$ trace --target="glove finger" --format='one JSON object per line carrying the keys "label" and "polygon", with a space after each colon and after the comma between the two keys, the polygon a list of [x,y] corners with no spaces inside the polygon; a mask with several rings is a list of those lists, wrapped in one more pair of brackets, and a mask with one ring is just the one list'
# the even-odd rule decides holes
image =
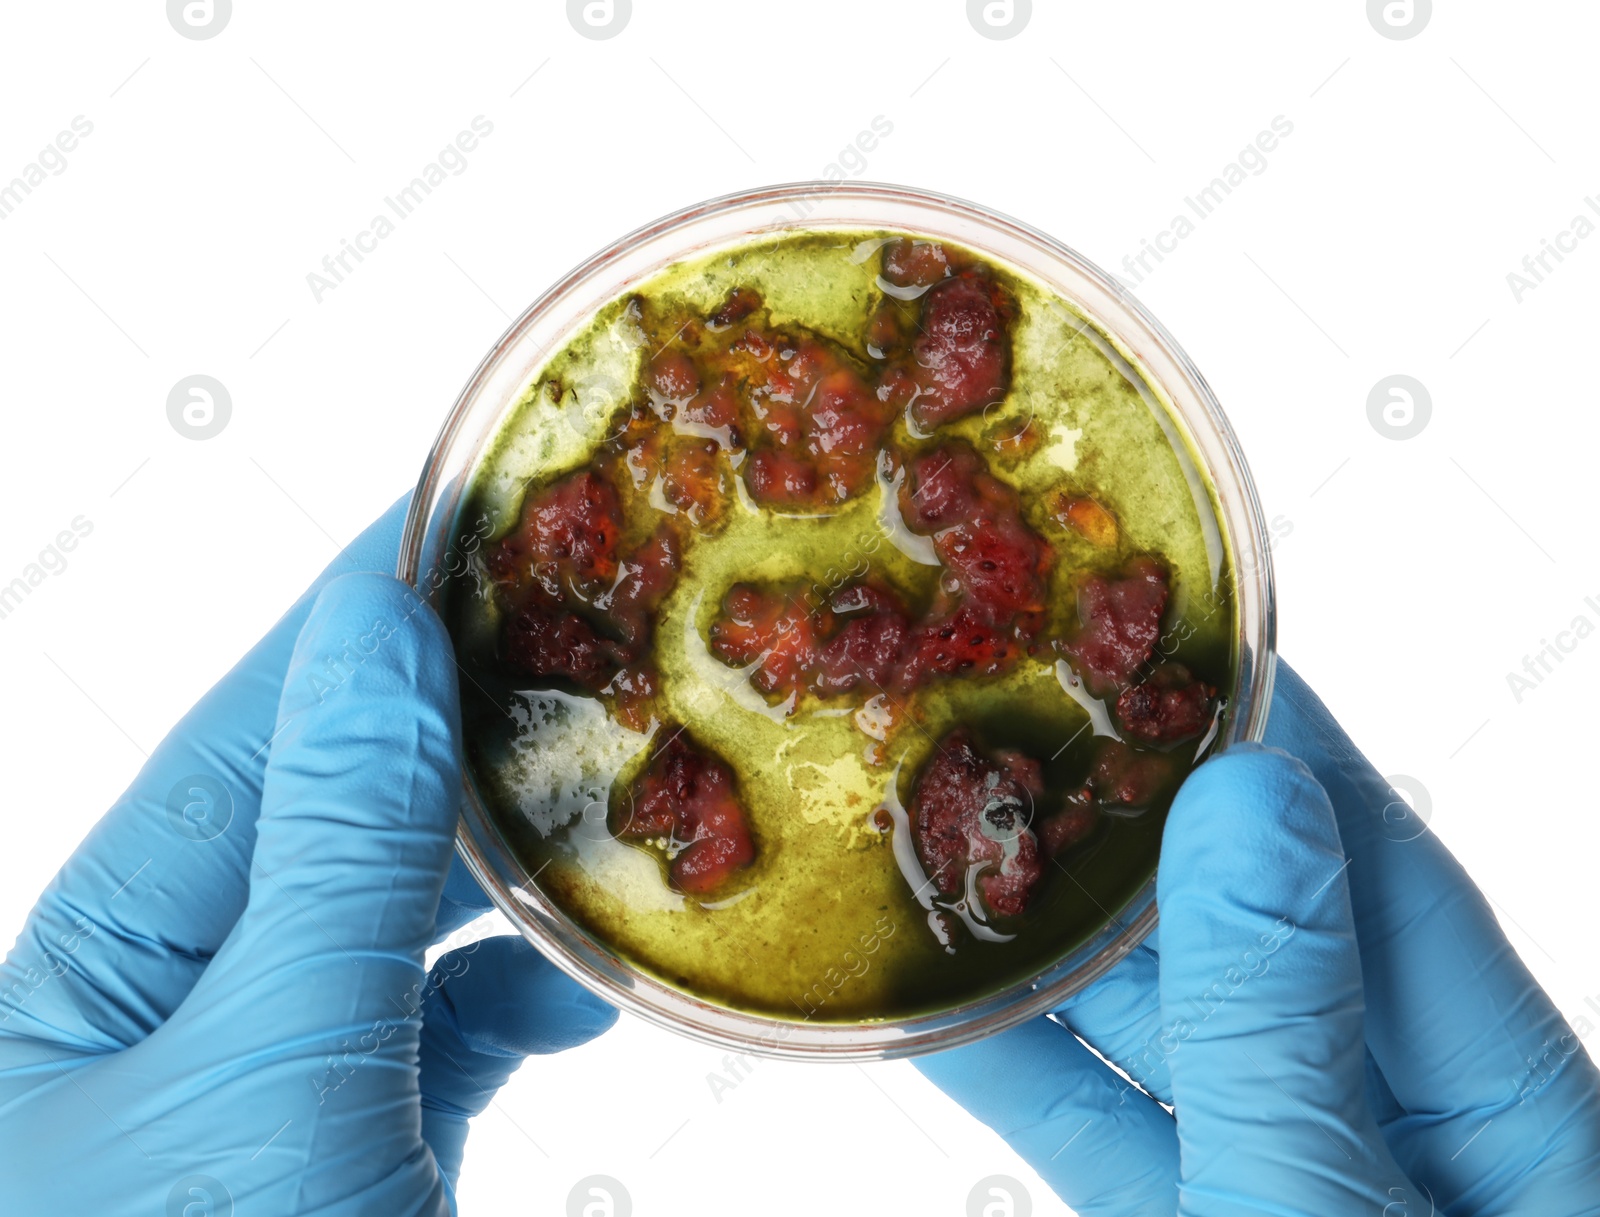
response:
{"label": "glove finger", "polygon": [[[160,744],[118,803],[103,817],[46,888],[0,972],[0,993],[27,992],[26,1003],[0,1001],[0,1033],[24,1036],[68,1054],[109,1051],[137,1042],[170,1017],[229,933],[245,905],[262,786],[285,676],[296,641],[319,592],[341,574],[356,571],[394,571],[408,494],[347,547],[253,649],[184,718]],[[440,913],[440,936],[489,908],[489,903],[457,859]],[[69,983],[42,985],[31,979],[48,974]]]}
{"label": "glove finger", "polygon": [[440,942],[450,934],[493,908],[492,902],[468,870],[459,855],[453,855],[443,891],[433,933],[433,942]]}
{"label": "glove finger", "polygon": [[1344,876],[1344,857],[1329,800],[1302,764],[1283,754],[1249,746],[1229,751],[1198,769],[1182,786],[1165,827],[1158,883],[1163,948],[1160,987],[1163,1012],[1174,1046],[1169,1058],[1183,1160],[1182,1212],[1200,1217],[1249,1211],[1309,1213],[1383,1212],[1409,1186],[1385,1146],[1367,1103],[1360,962]]}
{"label": "glove finger", "polygon": [[1177,1197],[1178,1149],[1173,1119],[1158,1103],[1116,1075],[1066,1029],[1042,1017],[967,1046],[913,1059],[918,1069],[973,1116],[999,1133],[1062,1199],[1084,1217],[1115,1217],[1174,1212]]}
{"label": "glove finger", "polygon": [[1156,931],[1103,977],[1053,1011],[1066,1027],[1129,1074],[1136,1083],[1159,1100],[1170,1103],[1170,1074],[1161,1044],[1162,1028],[1158,986],[1159,960]]}
{"label": "glove finger", "polygon": [[[459,784],[459,719],[453,654],[442,624],[412,590],[386,575],[364,574],[338,578],[321,592],[298,641],[284,681],[278,733],[267,768],[246,910],[169,1028],[217,1010],[250,1017],[228,1037],[234,1050],[251,1037],[313,1053],[376,1020],[415,1015],[403,1002],[422,978],[421,963],[449,863]],[[329,686],[330,657],[346,674],[337,686]]]}
{"label": "glove finger", "polygon": [[483,1112],[526,1056],[559,1052],[585,1043],[609,1029],[617,1021],[617,1011],[564,974],[521,937],[496,936],[445,954],[436,962],[418,999],[423,1018],[420,1052],[423,1134],[452,1188],[459,1172],[470,1118]]}
{"label": "glove finger", "polygon": [[[443,1181],[421,1137],[417,1061],[421,1019],[407,999],[424,977],[422,963],[450,856],[459,779],[459,721],[453,653],[443,626],[411,590],[387,575],[359,574],[335,579],[318,597],[299,636],[283,682],[278,735],[266,772],[246,909],[173,1018],[131,1048],[93,1061],[94,1078],[79,1085],[154,1158],[178,1161],[183,1139],[227,1148],[239,1185],[276,1197],[292,1184],[294,1199],[268,1211],[322,1211],[353,1195],[368,1193],[374,1211],[415,1211],[416,1198],[442,1199]],[[329,657],[344,668],[338,685],[328,686]]]}
{"label": "glove finger", "polygon": [[1408,1112],[1385,1129],[1399,1161],[1434,1192],[1441,1209],[1489,1214],[1556,1210],[1549,1196],[1600,1195],[1600,1076],[1577,1038],[1505,938],[1490,906],[1439,839],[1414,817],[1394,812],[1400,798],[1355,748],[1305,683],[1281,661],[1267,739],[1300,756],[1329,793],[1350,863],[1347,873],[1361,956],[1367,1006],[1366,1037],[1397,1102]]}

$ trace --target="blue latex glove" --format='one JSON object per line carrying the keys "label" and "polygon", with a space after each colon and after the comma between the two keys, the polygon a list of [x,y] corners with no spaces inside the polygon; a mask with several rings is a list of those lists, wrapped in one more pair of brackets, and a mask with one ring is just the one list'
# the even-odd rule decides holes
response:
{"label": "blue latex glove", "polygon": [[[924,1073],[1006,1139],[1079,1214],[1209,1217],[1242,1214],[1396,1217],[1570,1217],[1600,1213],[1600,1076],[1576,1037],[1503,937],[1486,901],[1441,843],[1414,820],[1299,678],[1281,663],[1266,747],[1237,748],[1200,767],[1179,791],[1165,831],[1158,884],[1160,934],[1059,1011],[985,1042],[918,1061]],[[1076,1038],[1124,1068],[1144,1089],[1131,1088]]]}
{"label": "blue latex glove", "polygon": [[344,571],[393,571],[405,501],[360,537],[286,616],[180,723],[46,889],[0,974],[0,1210],[21,1214],[274,1214],[442,1214],[450,1211],[470,1117],[482,1111],[525,1056],[584,1043],[613,1024],[615,1012],[562,975],[521,939],[495,938],[445,955],[424,975],[424,948],[489,906],[481,891],[450,859],[459,798],[460,744],[454,652],[438,618],[391,576]]}

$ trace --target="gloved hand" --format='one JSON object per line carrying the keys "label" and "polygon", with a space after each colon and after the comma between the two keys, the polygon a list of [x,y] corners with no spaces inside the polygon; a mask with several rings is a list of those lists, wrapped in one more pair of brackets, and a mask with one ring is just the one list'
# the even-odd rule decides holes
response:
{"label": "gloved hand", "polygon": [[404,500],[354,543],[289,613],[178,725],[46,889],[0,973],[0,1209],[15,1214],[382,1214],[386,1216],[450,1212],[468,1126],[527,1054],[558,1051],[598,1036],[617,1016],[517,938],[494,938],[445,955],[424,975],[424,948],[489,906],[480,889],[450,861],[459,797],[460,735],[453,649],[437,616],[391,576],[342,572],[394,570]]}
{"label": "gloved hand", "polygon": [[[1158,882],[1159,934],[1049,1018],[1035,1020],[982,1043],[918,1060],[923,1072],[1004,1138],[1083,1216],[1264,1214],[1327,1217],[1570,1217],[1600,1213],[1600,1078],[1582,1045],[1510,947],[1481,894],[1440,842],[1411,816],[1294,673],[1280,663],[1266,747],[1238,747],[1201,766],[1183,785],[1165,828]],[[1076,1037],[1125,1069],[1144,1089],[1129,1087]]]}

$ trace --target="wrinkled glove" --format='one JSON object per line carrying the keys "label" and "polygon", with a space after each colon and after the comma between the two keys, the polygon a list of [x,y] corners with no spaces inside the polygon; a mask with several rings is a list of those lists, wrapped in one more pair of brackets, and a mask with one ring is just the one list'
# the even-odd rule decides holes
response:
{"label": "wrinkled glove", "polygon": [[[1196,769],[1175,799],[1164,834],[1158,882],[1159,934],[1055,1013],[981,1043],[919,1060],[923,1073],[1005,1138],[1078,1213],[1089,1215],[1337,1217],[1570,1217],[1600,1213],[1600,1077],[1581,1044],[1509,945],[1484,898],[1440,842],[1400,802],[1297,676],[1281,662],[1265,747],[1234,748]],[[1106,1067],[1084,1043],[1127,1071],[1137,1089]]]}
{"label": "wrinkled glove", "polygon": [[519,938],[497,937],[445,954],[425,975],[424,948],[490,906],[451,853],[460,789],[460,733],[453,649],[439,620],[411,590],[387,575],[345,571],[393,571],[405,501],[360,537],[276,627],[177,726],[46,889],[0,972],[0,1160],[5,1212],[96,1214],[441,1214],[451,1211],[468,1125],[529,1053],[553,1052],[585,1042],[611,1026],[616,1012],[569,980]]}

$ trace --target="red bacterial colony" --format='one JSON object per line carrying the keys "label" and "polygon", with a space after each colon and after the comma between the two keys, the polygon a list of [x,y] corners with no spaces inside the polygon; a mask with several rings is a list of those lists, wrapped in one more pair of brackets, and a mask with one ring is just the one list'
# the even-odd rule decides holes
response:
{"label": "red bacterial colony", "polygon": [[[901,238],[882,244],[877,284],[883,295],[855,349],[794,324],[774,324],[761,295],[739,287],[705,316],[636,297],[627,308],[641,348],[638,378],[589,463],[528,491],[516,526],[490,548],[485,561],[503,617],[499,657],[515,674],[568,686],[601,700],[618,724],[651,737],[648,757],[611,807],[608,826],[616,839],[661,851],[669,885],[694,897],[712,894],[757,860],[760,847],[733,768],[661,709],[654,618],[684,572],[686,555],[740,511],[821,517],[881,487],[910,537],[938,560],[924,587],[910,590],[866,566],[846,580],[735,583],[714,607],[705,640],[709,652],[783,714],[805,702],[873,708],[874,741],[919,718],[920,697],[940,682],[998,677],[1026,663],[1064,664],[1107,709],[1118,734],[1087,741],[1088,769],[1064,791],[1047,787],[1044,760],[1015,749],[986,750],[979,732],[961,725],[946,733],[910,783],[906,814],[916,857],[941,899],[976,897],[986,918],[1020,918],[1063,853],[1093,835],[1103,816],[1132,814],[1168,798],[1190,763],[1176,747],[1203,737],[1216,720],[1218,693],[1161,645],[1173,584],[1167,561],[1147,552],[1118,558],[1121,533],[1113,511],[1080,492],[1029,504],[1003,476],[1003,460],[1039,440],[1023,431],[991,443],[941,430],[1007,398],[1017,301],[989,267],[938,241]],[[1067,542],[1107,556],[1094,565],[1066,562]]]}

